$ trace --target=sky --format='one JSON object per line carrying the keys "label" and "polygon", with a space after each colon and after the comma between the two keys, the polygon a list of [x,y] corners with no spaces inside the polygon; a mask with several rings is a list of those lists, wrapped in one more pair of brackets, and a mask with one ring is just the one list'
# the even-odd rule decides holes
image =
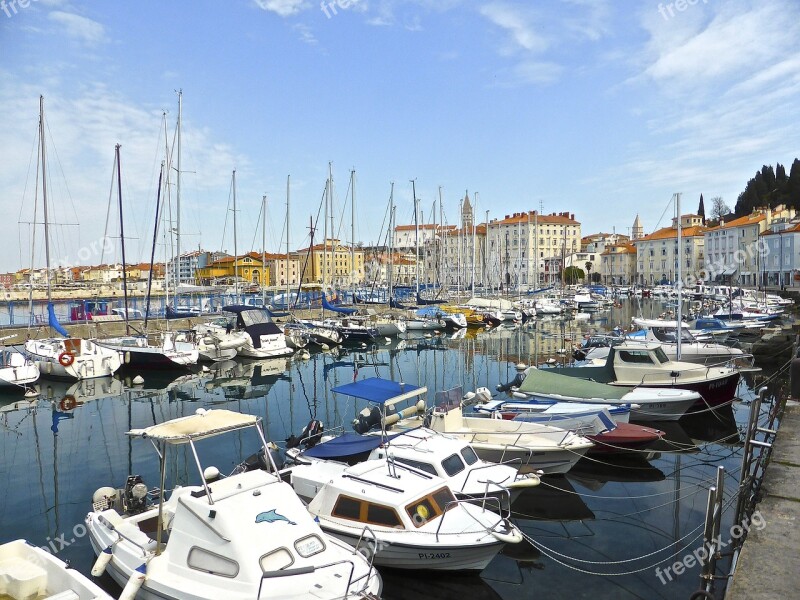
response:
{"label": "sky", "polygon": [[[574,213],[585,235],[601,231],[627,233],[638,213],[647,232],[668,224],[673,193],[682,193],[682,213],[696,212],[699,199],[721,196],[732,209],[745,184],[763,164],[789,164],[800,155],[800,45],[800,4],[795,0],[678,0],[671,2],[620,0],[293,0],[243,0],[182,2],[73,0],[0,1],[0,215],[0,239],[5,240],[0,272],[44,265],[42,217],[36,155],[39,96],[44,95],[52,264],[79,265],[119,260],[117,195],[111,186],[115,144],[120,144],[127,261],[150,260],[160,164],[173,141],[177,117],[177,90],[182,90],[181,248],[234,251],[232,172],[236,170],[236,249],[261,251],[261,198],[267,195],[266,250],[284,250],[287,180],[290,176],[289,241],[292,250],[309,244],[309,219],[318,217],[330,163],[333,177],[335,238],[351,240],[351,171],[355,171],[355,241],[384,244],[392,182],[397,224],[413,223],[412,178],[425,223],[431,221],[441,189],[445,222],[457,223],[460,200],[468,189],[478,217],[496,218],[525,210]],[[172,252],[164,233],[176,223],[160,222],[156,259]],[[169,205],[175,211],[175,163]]]}

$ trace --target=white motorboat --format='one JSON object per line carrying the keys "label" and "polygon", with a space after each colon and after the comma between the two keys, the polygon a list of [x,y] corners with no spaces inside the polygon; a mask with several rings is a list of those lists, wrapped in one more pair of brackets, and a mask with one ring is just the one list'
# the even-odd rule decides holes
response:
{"label": "white motorboat", "polygon": [[457,498],[474,498],[495,497],[501,500],[501,507],[507,509],[524,489],[538,485],[540,479],[535,474],[519,474],[519,463],[495,464],[481,460],[470,446],[458,438],[423,428],[419,428],[388,436],[384,434],[366,435],[355,433],[347,433],[327,439],[308,448],[295,448],[287,450],[287,457],[300,464],[321,460],[338,460],[352,465],[365,460],[381,460],[390,457],[397,462],[445,479]]}
{"label": "white motorboat", "polygon": [[198,324],[193,327],[196,337],[197,346],[199,354],[199,360],[212,362],[233,359],[237,354],[239,349],[248,344],[250,340],[247,336],[246,332],[236,331],[228,325],[227,318],[218,318],[209,323]]}
{"label": "white motorboat", "polygon": [[240,356],[251,358],[274,358],[288,356],[294,353],[294,350],[287,345],[284,333],[273,321],[267,309],[240,305],[223,306],[223,311],[236,316],[235,326],[237,331],[244,332],[249,339],[245,345],[241,346],[237,351]]}
{"label": "white motorboat", "polygon": [[[627,341],[621,344],[610,347],[607,358],[603,361],[595,361],[590,365],[575,367],[560,367],[552,371],[559,374],[627,388],[674,388],[698,392],[702,398],[694,404],[704,407],[713,406],[729,402],[735,395],[740,376],[740,369],[728,366],[707,366],[684,362],[670,361],[659,343],[639,343]],[[632,402],[640,403],[632,398]]]}
{"label": "white motorboat", "polygon": [[[31,385],[35,383],[39,378],[40,374],[37,364],[18,351],[12,348],[0,347],[0,389],[6,389],[13,388],[24,391],[31,389]],[[13,335],[2,339],[7,339]]]}
{"label": "white motorboat", "polygon": [[166,331],[159,334],[152,338],[145,335],[132,335],[98,339],[94,340],[96,344],[118,352],[122,355],[125,363],[134,368],[153,368],[162,369],[183,368],[198,363],[199,353],[196,343],[186,338],[186,333]]}
{"label": "white motorboat", "polygon": [[[499,515],[499,502],[457,500],[445,480],[390,459],[367,460],[354,466],[331,461],[319,461],[305,465],[297,465],[291,469],[291,482],[300,497],[309,500],[308,510],[318,518],[324,531],[360,548],[368,548],[373,551],[375,564],[396,568],[420,570],[482,571],[506,543],[519,543],[523,538],[518,529],[505,517]],[[494,504],[496,512],[489,508]]]}
{"label": "white motorboat", "polygon": [[113,600],[110,596],[95,583],[52,554],[49,550],[34,546],[24,540],[20,539],[0,545],[0,598],[10,600]]}
{"label": "white motorboat", "polygon": [[437,394],[437,403],[427,412],[423,401],[397,412],[395,407],[398,403],[412,400],[427,393],[427,388],[374,377],[335,387],[332,391],[339,394],[346,394],[367,400],[379,406],[378,412],[366,408],[359,416],[359,424],[354,426],[357,431],[367,431],[374,425],[384,428],[393,425],[402,430],[412,429],[422,425],[435,431],[455,437],[471,445],[480,458],[488,462],[503,463],[514,461],[519,464],[521,472],[566,473],[593,444],[582,436],[547,425],[463,416],[461,402],[463,396],[461,387]]}
{"label": "white motorboat", "polygon": [[[660,321],[646,320],[634,318],[633,323],[642,329],[626,335],[631,341],[642,342],[660,342],[665,353],[672,360],[702,364],[711,364],[737,360],[741,361],[746,358],[744,352],[740,349],[717,343],[697,340],[689,330],[688,324],[682,324],[679,335],[677,322],[671,321]],[[593,351],[587,354],[586,359],[605,358],[606,353],[599,351]],[[680,357],[678,357],[678,349],[677,338],[680,334]]]}
{"label": "white motorboat", "polygon": [[561,368],[538,369],[532,366],[525,371],[524,379],[515,391],[515,396],[519,398],[530,398],[534,400],[545,400],[599,406],[616,405],[630,408],[631,418],[638,421],[677,420],[702,398],[698,392],[683,389],[617,386],[564,375]]}
{"label": "white motorboat", "polygon": [[105,347],[90,340],[78,338],[46,338],[26,341],[24,349],[28,357],[36,363],[42,376],[77,380],[90,378],[111,376],[119,369],[123,361],[121,353],[113,349]]}
{"label": "white motorboat", "polygon": [[[268,597],[272,599],[339,598],[364,598],[381,593],[381,579],[362,553],[323,532],[290,486],[273,473],[258,469],[220,478],[214,467],[203,470],[195,446],[196,441],[228,433],[254,428],[265,451],[267,447],[260,424],[260,418],[231,411],[199,409],[196,414],[128,432],[129,436],[153,442],[162,463],[160,490],[164,490],[168,447],[189,444],[202,478],[202,484],[175,488],[167,500],[158,489],[150,493],[139,476],[129,477],[123,489],[101,488],[94,493],[92,510],[85,519],[92,546],[98,558],[91,572],[96,576],[106,571],[123,587],[123,598],[193,600],[241,600]],[[147,501],[154,494],[159,500],[154,505]]]}

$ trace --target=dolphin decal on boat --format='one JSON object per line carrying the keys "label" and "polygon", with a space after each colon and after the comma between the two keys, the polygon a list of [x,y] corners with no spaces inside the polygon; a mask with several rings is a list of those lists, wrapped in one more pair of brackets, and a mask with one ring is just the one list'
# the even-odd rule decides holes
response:
{"label": "dolphin decal on boat", "polygon": [[255,522],[257,523],[264,522],[271,523],[283,521],[288,523],[291,525],[296,525],[296,523],[290,520],[284,516],[276,512],[276,508],[268,511],[260,513],[256,517]]}

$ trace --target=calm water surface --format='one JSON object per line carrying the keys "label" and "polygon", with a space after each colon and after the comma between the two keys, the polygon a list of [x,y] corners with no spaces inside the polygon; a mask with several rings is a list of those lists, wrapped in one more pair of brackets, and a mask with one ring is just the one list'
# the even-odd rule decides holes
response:
{"label": "calm water surface", "polygon": [[[158,482],[158,465],[151,445],[128,439],[124,432],[210,407],[231,409],[263,417],[268,438],[279,442],[301,431],[311,418],[321,419],[327,428],[348,424],[365,404],[331,394],[330,387],[375,375],[429,387],[429,402],[436,391],[463,385],[465,392],[483,385],[490,389],[513,378],[515,362],[535,363],[551,357],[562,359],[558,351],[578,341],[585,332],[629,324],[632,311],[654,317],[665,308],[655,301],[642,307],[629,303],[585,321],[550,321],[477,333],[472,331],[450,336],[396,340],[368,348],[349,349],[338,354],[312,354],[310,360],[228,362],[196,375],[148,375],[143,386],[129,387],[124,380],[96,380],[81,384],[43,383],[43,395],[32,401],[0,397],[0,543],[20,538],[58,550],[57,555],[87,575],[95,558],[82,526],[94,490],[104,485],[121,486],[128,474],[137,473],[153,488]],[[546,477],[540,486],[524,494],[514,505],[518,526],[539,544],[538,548],[526,543],[508,548],[479,576],[443,576],[384,571],[385,598],[487,598],[520,600],[530,598],[686,598],[700,586],[697,567],[663,584],[655,574],[700,546],[708,488],[719,465],[727,467],[726,498],[733,504],[741,457],[740,431],[754,390],[770,373],[744,376],[738,392],[742,400],[712,413],[684,417],[679,422],[658,424],[668,437],[651,450],[622,458],[583,459],[567,476]],[[199,443],[202,463],[214,464],[225,474],[257,448],[255,437],[245,433]],[[197,470],[184,450],[173,452],[167,471],[171,486],[198,482]],[[783,379],[769,381],[770,398],[780,393]],[[115,597],[121,591],[106,576],[100,581]],[[729,531],[732,507],[726,511],[722,532]]]}

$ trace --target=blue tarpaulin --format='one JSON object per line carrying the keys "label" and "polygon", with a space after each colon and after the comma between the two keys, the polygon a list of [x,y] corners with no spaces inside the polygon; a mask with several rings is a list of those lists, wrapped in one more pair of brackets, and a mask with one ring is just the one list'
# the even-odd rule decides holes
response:
{"label": "blue tarpaulin", "polygon": [[343,314],[349,315],[358,312],[358,309],[340,307],[331,305],[328,301],[326,296],[323,292],[322,299],[322,305],[324,309]]}
{"label": "blue tarpaulin", "polygon": [[417,396],[426,392],[427,388],[405,383],[401,383],[376,377],[357,381],[332,388],[332,392],[342,394],[376,403],[383,404],[391,400],[397,401]]}
{"label": "blue tarpaulin", "polygon": [[54,305],[51,301],[48,305],[48,320],[50,327],[57,331],[61,335],[68,338],[69,334],[58,321],[58,320],[55,314]]}
{"label": "blue tarpaulin", "polygon": [[387,437],[372,435],[362,435],[355,433],[345,433],[328,441],[319,444],[303,452],[303,456],[323,459],[329,459],[347,457],[369,452],[378,447],[383,443],[405,433],[401,432]]}

